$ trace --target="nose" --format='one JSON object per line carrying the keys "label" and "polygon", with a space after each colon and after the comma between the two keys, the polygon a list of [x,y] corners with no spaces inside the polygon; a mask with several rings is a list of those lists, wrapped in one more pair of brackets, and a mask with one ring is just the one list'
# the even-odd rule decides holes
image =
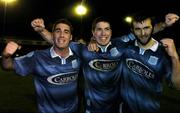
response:
{"label": "nose", "polygon": [[142,35],[146,34],[145,33],[144,29],[142,29],[141,32]]}
{"label": "nose", "polygon": [[62,33],[61,31],[60,36],[63,37],[64,35],[63,31]]}
{"label": "nose", "polygon": [[102,30],[102,35],[105,35],[106,33],[106,31],[104,30]]}

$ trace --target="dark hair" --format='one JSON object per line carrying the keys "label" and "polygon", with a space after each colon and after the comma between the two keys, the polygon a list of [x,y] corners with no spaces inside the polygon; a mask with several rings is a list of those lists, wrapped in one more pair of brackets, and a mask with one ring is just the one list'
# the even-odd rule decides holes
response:
{"label": "dark hair", "polygon": [[111,25],[109,19],[105,17],[98,17],[96,18],[95,18],[92,24],[92,31],[94,31],[96,27],[97,23],[101,22],[105,22],[109,23],[111,29]]}
{"label": "dark hair", "polygon": [[66,19],[60,19],[58,20],[53,24],[52,31],[54,31],[57,25],[57,24],[62,23],[67,25],[71,28],[70,29],[71,34],[73,32],[73,28],[71,23],[69,23],[71,22]]}
{"label": "dark hair", "polygon": [[151,21],[151,25],[154,26],[155,24],[155,17],[153,17],[148,11],[146,12],[145,10],[144,12],[140,12],[133,14],[133,19],[131,24],[131,28],[133,28],[133,22],[141,22],[147,19],[150,19]]}

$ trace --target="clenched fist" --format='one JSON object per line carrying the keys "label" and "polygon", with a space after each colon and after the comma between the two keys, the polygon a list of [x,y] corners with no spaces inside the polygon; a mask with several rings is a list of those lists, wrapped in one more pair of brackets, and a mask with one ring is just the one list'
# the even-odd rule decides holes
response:
{"label": "clenched fist", "polygon": [[3,52],[3,56],[5,57],[9,57],[13,55],[16,51],[16,50],[21,48],[18,44],[12,41],[8,42]]}
{"label": "clenched fist", "polygon": [[171,26],[172,25],[177,21],[179,20],[179,16],[173,13],[170,13],[166,15],[165,18],[165,23],[167,27]]}
{"label": "clenched fist", "polygon": [[41,32],[45,29],[44,20],[41,18],[36,18],[38,19],[34,19],[31,23],[31,25],[36,32]]}

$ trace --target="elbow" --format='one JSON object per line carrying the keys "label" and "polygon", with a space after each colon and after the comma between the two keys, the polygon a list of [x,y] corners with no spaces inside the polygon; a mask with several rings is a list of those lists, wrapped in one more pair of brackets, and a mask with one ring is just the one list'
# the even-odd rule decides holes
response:
{"label": "elbow", "polygon": [[173,85],[176,90],[180,90],[180,84],[179,80],[175,79],[177,80],[173,80]]}
{"label": "elbow", "polygon": [[180,84],[176,85],[175,84],[175,89],[178,90],[180,90]]}
{"label": "elbow", "polygon": [[175,89],[180,91],[180,86],[175,86]]}
{"label": "elbow", "polygon": [[2,66],[1,66],[3,70],[9,71],[10,69],[11,71],[11,67],[7,65],[3,65],[2,63]]}
{"label": "elbow", "polygon": [[8,70],[6,71],[11,70],[13,69],[12,63],[3,62],[3,60],[1,66],[3,70]]}

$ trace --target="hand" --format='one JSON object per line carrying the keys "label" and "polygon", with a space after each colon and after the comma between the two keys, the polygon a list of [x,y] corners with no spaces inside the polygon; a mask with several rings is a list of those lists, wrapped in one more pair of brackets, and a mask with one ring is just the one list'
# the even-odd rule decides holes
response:
{"label": "hand", "polygon": [[88,49],[89,51],[93,51],[98,52],[99,50],[99,48],[98,48],[96,40],[95,40],[91,38],[91,40],[89,44],[88,45]]}
{"label": "hand", "polygon": [[16,50],[21,48],[21,46],[20,46],[16,43],[12,41],[8,42],[3,52],[3,56],[5,57],[9,57],[13,55],[16,51]]}
{"label": "hand", "polygon": [[41,32],[45,29],[44,20],[41,18],[36,18],[38,19],[34,19],[31,23],[31,25],[36,32]]}
{"label": "hand", "polygon": [[165,38],[161,40],[162,43],[165,48],[165,49],[169,56],[173,57],[177,57],[178,54],[177,53],[175,45],[173,39],[167,38]]}
{"label": "hand", "polygon": [[168,27],[174,24],[179,18],[179,16],[173,13],[168,13],[165,17],[165,25]]}

